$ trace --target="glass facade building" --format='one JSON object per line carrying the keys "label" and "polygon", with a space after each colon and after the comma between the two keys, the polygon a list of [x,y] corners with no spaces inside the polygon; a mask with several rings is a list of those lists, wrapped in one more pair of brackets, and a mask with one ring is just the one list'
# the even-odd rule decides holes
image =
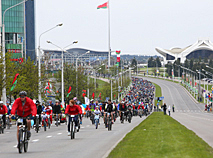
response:
{"label": "glass facade building", "polygon": [[[35,52],[35,33],[34,6],[34,1],[27,1],[24,5],[24,3],[13,8],[8,10],[5,14],[5,17],[4,12],[6,9],[17,4],[21,2],[23,2],[23,0],[1,0],[2,10],[2,19],[3,21],[3,16],[4,16],[5,34],[6,52],[11,52],[13,53],[12,58],[16,59],[18,58],[22,58],[22,52],[24,57],[25,52],[28,59],[29,55],[31,59],[34,60],[36,59]],[[28,21],[29,17],[31,18],[30,26],[29,28],[29,23]],[[28,53],[28,50],[33,50],[33,52]],[[31,40],[29,44],[27,37]],[[32,31],[27,31],[30,29]],[[31,32],[31,35],[27,35],[30,34]],[[32,8],[33,5],[33,10]]]}

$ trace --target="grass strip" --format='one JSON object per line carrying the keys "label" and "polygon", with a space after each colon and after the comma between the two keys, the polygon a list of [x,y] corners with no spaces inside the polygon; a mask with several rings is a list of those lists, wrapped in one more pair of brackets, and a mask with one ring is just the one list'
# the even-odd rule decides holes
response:
{"label": "grass strip", "polygon": [[[162,97],[161,87],[155,83],[151,82],[154,84],[155,88],[155,97]],[[162,105],[163,103],[163,101],[161,101],[160,100],[159,105]],[[158,103],[156,99],[155,101],[155,106],[157,106],[157,102]]]}
{"label": "grass strip", "polygon": [[212,148],[192,131],[188,129],[172,118],[167,115],[165,115],[161,112],[154,112],[145,120],[136,127],[129,133],[125,137],[113,150],[109,155],[108,158],[142,158],[140,157],[147,158],[213,158],[213,148]]}

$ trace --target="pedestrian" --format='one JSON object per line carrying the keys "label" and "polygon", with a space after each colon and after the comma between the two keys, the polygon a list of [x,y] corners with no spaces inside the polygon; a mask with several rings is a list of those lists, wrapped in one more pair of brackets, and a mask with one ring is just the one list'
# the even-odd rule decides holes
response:
{"label": "pedestrian", "polygon": [[175,112],[175,108],[174,103],[172,107],[173,111],[174,112]]}
{"label": "pedestrian", "polygon": [[165,102],[163,106],[162,106],[164,113],[164,115],[166,115],[166,111],[167,107]]}
{"label": "pedestrian", "polygon": [[171,108],[169,104],[168,111],[170,117],[170,112]]}

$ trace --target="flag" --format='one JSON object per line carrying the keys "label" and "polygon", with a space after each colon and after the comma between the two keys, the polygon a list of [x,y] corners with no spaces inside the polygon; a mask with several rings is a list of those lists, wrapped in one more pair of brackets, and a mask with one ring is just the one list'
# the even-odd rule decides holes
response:
{"label": "flag", "polygon": [[117,57],[117,62],[120,62],[120,54],[118,54]]}
{"label": "flag", "polygon": [[101,97],[101,93],[100,92],[99,97],[102,101]]}
{"label": "flag", "polygon": [[94,92],[93,91],[92,98],[93,100],[95,96]]}
{"label": "flag", "polygon": [[86,90],[81,90],[85,93],[86,93]]}
{"label": "flag", "polygon": [[116,53],[117,55],[120,54],[121,51],[120,50],[116,50]]}
{"label": "flag", "polygon": [[14,91],[12,90],[16,87],[17,81],[17,79],[19,75],[19,73],[17,73],[14,78],[13,82],[12,83],[11,91]]}
{"label": "flag", "polygon": [[71,93],[71,88],[72,90],[71,85],[68,90],[68,93],[66,97],[70,97],[69,96]]}
{"label": "flag", "polygon": [[114,95],[114,99],[115,97],[117,95]]}
{"label": "flag", "polygon": [[82,94],[83,98],[87,95],[85,93]]}
{"label": "flag", "polygon": [[107,2],[103,4],[98,6],[97,9],[107,9],[108,7],[108,2]]}

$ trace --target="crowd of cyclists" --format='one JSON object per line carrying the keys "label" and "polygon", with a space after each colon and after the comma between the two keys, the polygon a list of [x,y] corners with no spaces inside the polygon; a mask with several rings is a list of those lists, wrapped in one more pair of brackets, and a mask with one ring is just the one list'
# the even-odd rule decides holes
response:
{"label": "crowd of cyclists", "polygon": [[[19,98],[16,99],[12,106],[7,101],[7,105],[3,105],[3,101],[0,101],[0,120],[4,120],[0,124],[1,127],[6,128],[7,121],[11,127],[11,118],[14,119],[23,118],[23,122],[27,127],[27,140],[29,140],[31,136],[30,130],[38,124],[39,128],[48,126],[49,128],[53,125],[59,125],[63,123],[67,124],[68,137],[71,135],[70,123],[72,118],[74,119],[75,127],[75,132],[79,132],[83,119],[90,119],[92,124],[93,124],[97,130],[100,123],[104,125],[108,130],[112,130],[112,125],[119,119],[122,124],[127,120],[130,124],[133,117],[140,117],[149,115],[153,109],[153,105],[155,86],[149,81],[139,78],[133,77],[130,89],[118,104],[114,101],[110,100],[102,101],[91,99],[89,104],[84,108],[75,96],[64,108],[57,99],[55,105],[50,102],[41,105],[39,101],[34,102],[34,101],[27,97],[27,92],[23,91],[19,92]],[[17,128],[17,137],[18,143],[17,147],[19,148],[19,128],[20,124],[16,122]],[[102,117],[103,121],[100,120]]]}

